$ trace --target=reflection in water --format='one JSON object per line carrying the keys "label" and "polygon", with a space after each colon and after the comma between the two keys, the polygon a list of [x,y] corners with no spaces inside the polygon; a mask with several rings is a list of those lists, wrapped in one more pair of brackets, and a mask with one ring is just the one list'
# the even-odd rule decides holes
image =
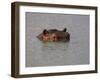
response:
{"label": "reflection in water", "polygon": [[44,42],[42,45],[41,49],[43,52],[47,52],[51,51],[49,52],[53,51],[54,53],[54,51],[59,52],[64,51],[62,52],[66,52],[68,48],[68,44],[70,43],[66,42]]}

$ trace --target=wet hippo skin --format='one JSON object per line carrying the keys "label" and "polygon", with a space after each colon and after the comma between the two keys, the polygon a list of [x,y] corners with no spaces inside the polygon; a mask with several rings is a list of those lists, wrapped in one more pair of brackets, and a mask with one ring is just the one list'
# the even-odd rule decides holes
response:
{"label": "wet hippo skin", "polygon": [[51,29],[50,30],[44,29],[42,33],[40,33],[37,37],[39,40],[47,42],[53,42],[62,41],[66,42],[64,41],[69,41],[70,39],[70,34],[68,33],[66,28],[62,29],[64,30]]}

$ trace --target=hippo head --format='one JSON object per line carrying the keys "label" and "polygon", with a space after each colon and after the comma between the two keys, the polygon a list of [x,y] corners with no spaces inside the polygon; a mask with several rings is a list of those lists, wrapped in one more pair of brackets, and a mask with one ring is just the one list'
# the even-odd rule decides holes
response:
{"label": "hippo head", "polygon": [[65,31],[67,31],[67,29],[65,27],[62,31],[56,30],[58,29],[49,29],[51,30],[44,29],[42,33],[36,37],[39,37],[37,38],[43,41],[60,41],[65,40],[65,41],[69,39],[69,33]]}
{"label": "hippo head", "polygon": [[57,41],[57,35],[54,33],[52,33],[48,30],[44,29],[42,33],[40,34],[38,38],[44,41]]}

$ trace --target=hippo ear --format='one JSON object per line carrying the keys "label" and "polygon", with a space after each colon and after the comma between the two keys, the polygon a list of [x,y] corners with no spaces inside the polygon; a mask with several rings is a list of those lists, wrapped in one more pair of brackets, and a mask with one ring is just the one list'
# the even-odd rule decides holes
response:
{"label": "hippo ear", "polygon": [[43,31],[43,34],[47,34],[48,32],[45,28]]}
{"label": "hippo ear", "polygon": [[67,30],[67,28],[65,28],[64,27],[63,32],[66,32]]}

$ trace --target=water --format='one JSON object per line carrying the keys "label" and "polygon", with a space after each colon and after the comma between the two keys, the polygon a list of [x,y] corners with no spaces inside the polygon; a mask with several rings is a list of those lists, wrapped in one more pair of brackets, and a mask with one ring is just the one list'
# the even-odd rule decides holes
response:
{"label": "water", "polygon": [[[26,67],[30,67],[45,66],[52,66],[69,65],[74,65],[89,64],[89,16],[87,15],[77,15],[69,14],[65,15],[61,14],[49,14],[33,13],[27,12],[26,15]],[[70,33],[70,41],[68,42],[43,42],[37,39],[36,36],[41,33],[44,29],[56,29],[63,30],[64,27],[68,28],[68,32]]]}

